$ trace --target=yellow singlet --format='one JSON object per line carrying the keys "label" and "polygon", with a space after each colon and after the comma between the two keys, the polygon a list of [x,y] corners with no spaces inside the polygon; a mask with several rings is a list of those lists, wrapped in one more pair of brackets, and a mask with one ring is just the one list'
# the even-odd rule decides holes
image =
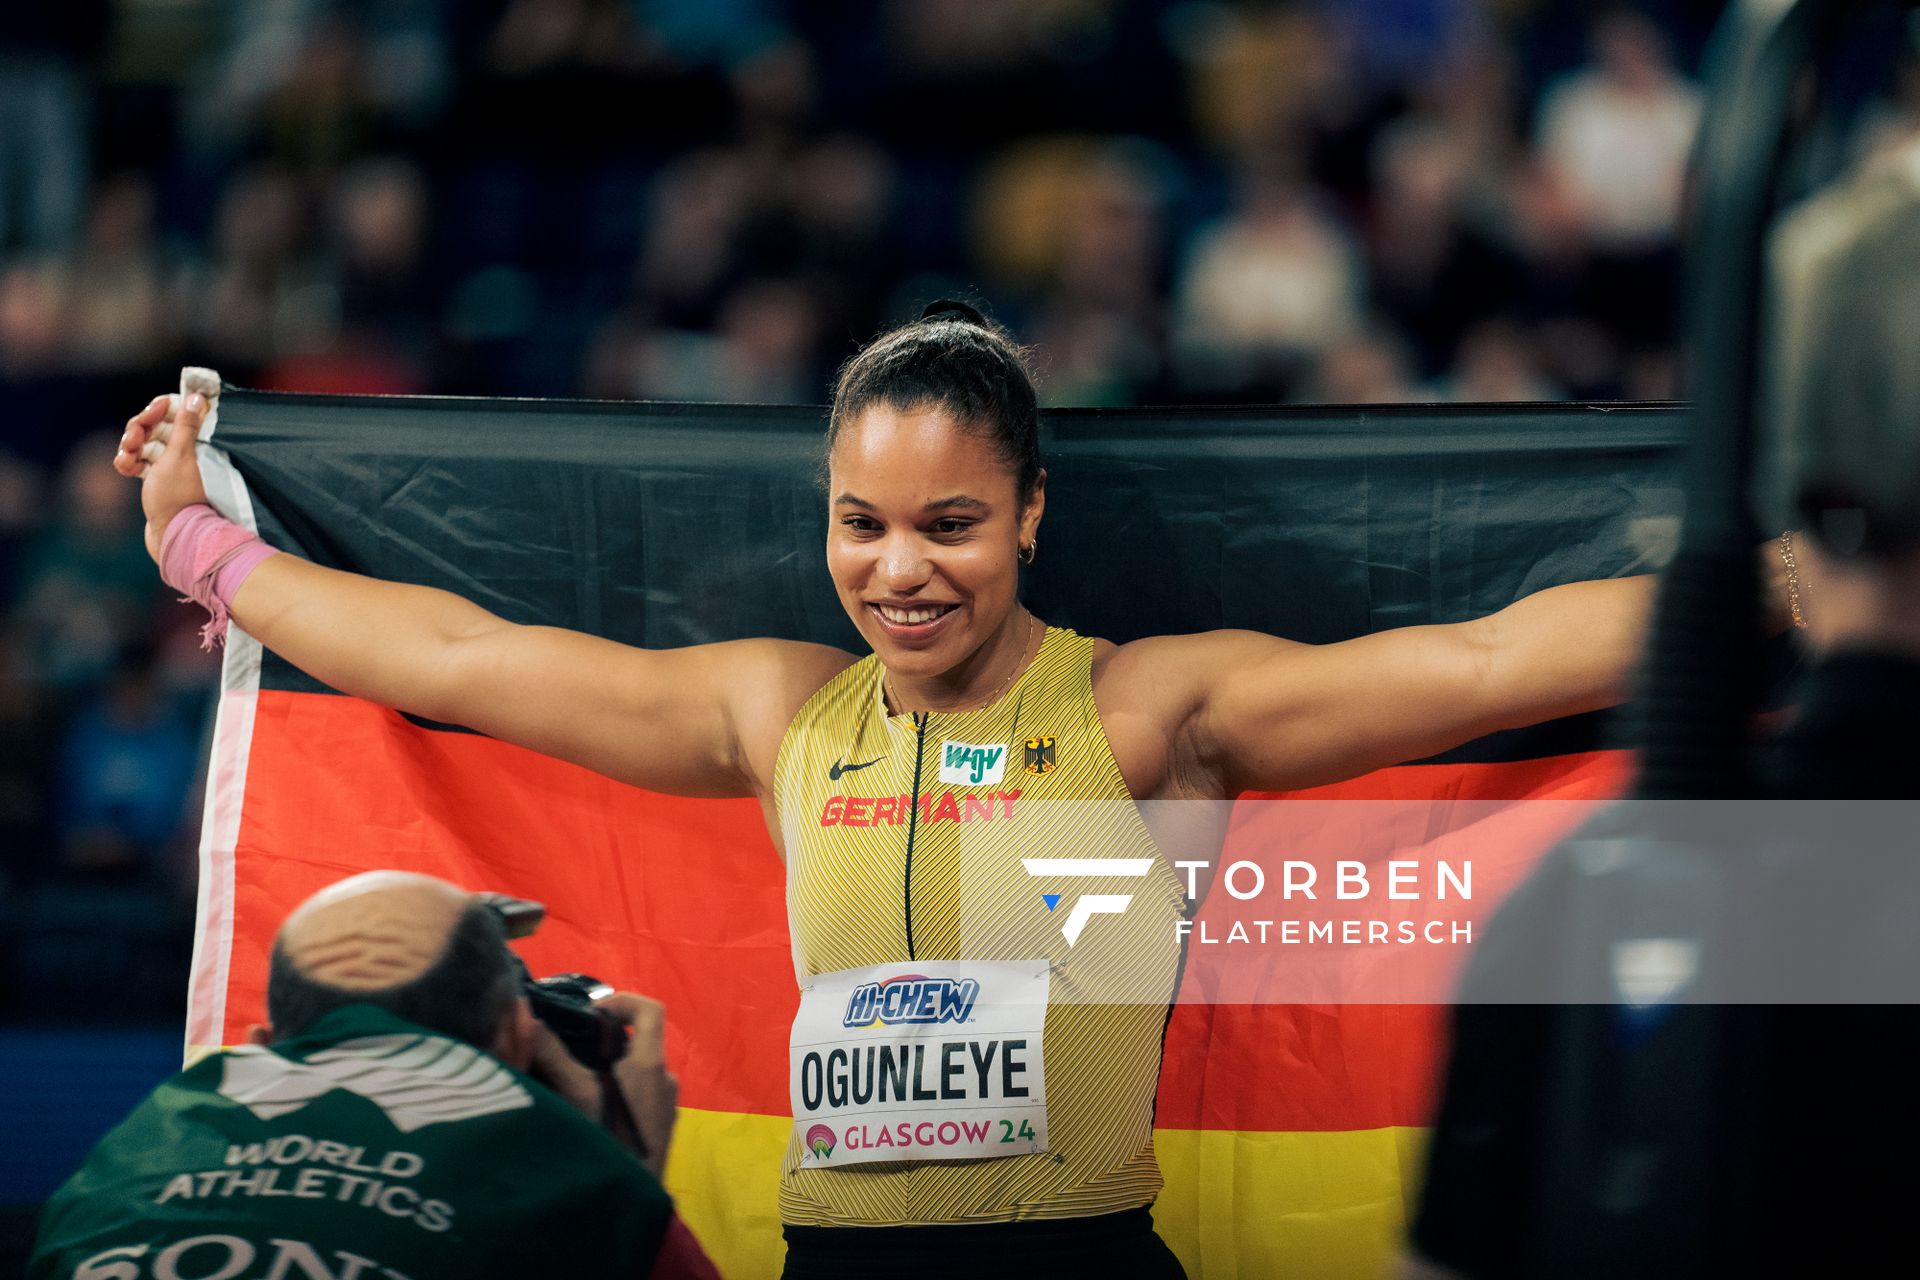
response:
{"label": "yellow singlet", "polygon": [[[1050,627],[1030,668],[992,704],[967,712],[888,716],[881,688],[882,667],[872,655],[849,668],[807,701],[785,734],[775,770],[775,797],[788,857],[788,909],[798,977],[918,960],[1052,961],[1044,1038],[1049,1140],[1045,1152],[992,1159],[895,1161],[836,1168],[802,1167],[803,1145],[796,1134],[784,1163],[780,1199],[783,1222],[809,1226],[971,1223],[1071,1217],[1123,1211],[1149,1204],[1162,1186],[1152,1141],[1152,1119],[1166,1020],[1181,961],[1176,928],[1184,906],[1179,877],[1157,850],[1115,764],[1090,687],[1093,640]],[[1137,876],[1034,876],[1022,859],[1150,859],[1152,868]],[[1081,895],[1130,895],[1125,911],[1091,915],[1070,946],[1063,927]]]}

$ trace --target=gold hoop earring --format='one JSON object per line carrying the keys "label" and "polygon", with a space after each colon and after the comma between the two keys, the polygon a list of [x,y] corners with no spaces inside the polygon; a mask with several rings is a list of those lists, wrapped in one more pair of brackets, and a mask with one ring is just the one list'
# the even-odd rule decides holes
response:
{"label": "gold hoop earring", "polygon": [[1037,555],[1037,537],[1034,541],[1018,549],[1017,560],[1022,565],[1032,565]]}

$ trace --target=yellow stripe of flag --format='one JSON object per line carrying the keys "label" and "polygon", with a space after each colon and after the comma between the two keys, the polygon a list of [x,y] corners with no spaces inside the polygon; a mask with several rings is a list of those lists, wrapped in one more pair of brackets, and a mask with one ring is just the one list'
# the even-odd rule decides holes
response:
{"label": "yellow stripe of flag", "polygon": [[[1153,1210],[1156,1226],[1195,1280],[1251,1280],[1284,1274],[1328,1280],[1373,1280],[1386,1272],[1404,1234],[1426,1130],[1407,1126],[1354,1131],[1275,1133],[1160,1129],[1155,1143],[1166,1185]],[[779,1166],[792,1128],[786,1117],[684,1109],[680,1115],[666,1181],[682,1216],[707,1249],[724,1276],[741,1280],[778,1277],[783,1259],[777,1200]]]}

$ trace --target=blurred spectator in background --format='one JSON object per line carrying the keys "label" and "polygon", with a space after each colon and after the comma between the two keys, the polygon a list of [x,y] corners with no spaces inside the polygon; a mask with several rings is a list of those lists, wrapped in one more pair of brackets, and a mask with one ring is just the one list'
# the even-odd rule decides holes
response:
{"label": "blurred spectator in background", "polygon": [[167,304],[165,272],[155,244],[154,193],[151,180],[144,174],[125,172],[98,187],[87,220],[85,236],[73,269],[71,282],[72,306],[66,333],[67,357],[75,368],[86,371],[146,370],[172,348],[172,313]]}
{"label": "blurred spectator in background", "polygon": [[143,525],[136,494],[131,502],[124,486],[101,484],[97,459],[115,446],[117,436],[110,433],[84,439],[65,462],[53,517],[21,553],[12,610],[23,626],[25,643],[35,670],[53,687],[71,692],[107,678],[122,647],[145,630],[158,595],[143,542]]}
{"label": "blurred spectator in background", "polygon": [[69,250],[80,228],[91,164],[88,72],[104,41],[108,0],[63,0],[59,3],[17,3],[0,5],[0,249],[50,253]]}
{"label": "blurred spectator in background", "polygon": [[22,458],[42,465],[60,458],[60,433],[69,436],[79,425],[50,410],[71,409],[71,404],[62,404],[61,389],[71,379],[67,359],[69,330],[73,308],[70,279],[57,262],[20,256],[0,266],[0,386],[14,410],[0,427],[0,446]]}
{"label": "blurred spectator in background", "polygon": [[1614,10],[1599,20],[1594,29],[1592,65],[1558,82],[1548,91],[1539,119],[1540,150],[1549,170],[1574,200],[1585,230],[1598,252],[1635,255],[1671,246],[1676,239],[1685,162],[1701,115],[1700,95],[1675,72],[1665,37],[1649,19],[1626,10]]}
{"label": "blurred spectator in background", "polygon": [[1235,212],[1196,238],[1176,300],[1176,343],[1180,376],[1188,385],[1221,398],[1270,401],[1287,398],[1307,364],[1328,346],[1356,331],[1361,321],[1363,265],[1343,226],[1300,179],[1280,171],[1246,174]]}
{"label": "blurred spectator in background", "polygon": [[1437,118],[1409,116],[1382,131],[1374,150],[1375,189],[1368,234],[1374,307],[1412,341],[1420,373],[1433,377],[1451,364],[1462,338],[1472,326],[1499,315],[1512,314],[1524,287],[1524,269],[1518,257],[1486,223],[1486,214],[1470,206],[1473,155],[1467,140]]}
{"label": "blurred spectator in background", "polygon": [[1509,321],[1495,320],[1484,323],[1468,333],[1460,345],[1458,359],[1443,384],[1444,398],[1465,403],[1525,402],[1564,399],[1564,393],[1547,380],[1537,362],[1534,346],[1525,332]]}
{"label": "blurred spectator in background", "polygon": [[973,251],[994,282],[1030,317],[1028,326],[1040,350],[1043,393],[1049,403],[1098,406],[1134,403],[1166,376],[1164,209],[1171,186],[1178,181],[1178,163],[1162,149],[1142,139],[1109,140],[1063,135],[1037,139],[1008,151],[982,171],[972,211]]}
{"label": "blurred spectator in background", "polygon": [[1412,402],[1437,398],[1418,387],[1412,376],[1405,344],[1391,332],[1378,328],[1355,334],[1330,346],[1322,355],[1301,399],[1316,404],[1380,404]]}
{"label": "blurred spectator in background", "polygon": [[617,326],[603,333],[592,360],[591,385],[595,393],[621,397],[784,404],[804,401],[819,384],[817,298],[795,281],[763,280],[745,283],[721,302],[715,331]]}
{"label": "blurred spectator in background", "polygon": [[57,760],[56,825],[61,870],[126,881],[157,880],[176,870],[163,862],[173,846],[197,765],[198,727],[170,700],[157,672],[157,655],[150,644],[133,643],[122,651],[102,692],[74,716],[61,739]]}
{"label": "blurred spectator in background", "polygon": [[284,303],[296,294],[314,270],[306,251],[306,213],[300,187],[289,177],[264,166],[238,172],[223,190],[215,216],[208,259],[200,264],[186,292],[199,301],[188,310],[189,341],[215,367],[253,370],[270,358],[276,343],[275,321]]}
{"label": "blurred spectator in background", "polygon": [[1677,240],[1686,163],[1703,108],[1698,92],[1675,71],[1667,38],[1649,18],[1630,10],[1616,9],[1603,16],[1594,27],[1592,65],[1556,83],[1547,93],[1539,118],[1539,145],[1546,174],[1562,188],[1593,254],[1591,311],[1623,340],[1662,343],[1670,338],[1677,295]]}
{"label": "blurred spectator in background", "polygon": [[351,160],[360,149],[390,142],[393,136],[429,126],[451,90],[454,70],[444,14],[454,7],[443,0],[361,0],[357,3],[331,3],[327,0],[232,0],[208,32],[217,51],[197,68],[186,115],[189,145],[204,158],[264,152],[291,168],[325,170]]}
{"label": "blurred spectator in background", "polygon": [[427,353],[429,335],[425,330],[430,305],[423,253],[430,211],[426,178],[412,162],[396,157],[363,162],[342,174],[328,212],[342,296],[342,311],[348,318],[380,328],[387,339],[421,357]]}
{"label": "blurred spectator in background", "polygon": [[408,394],[429,389],[424,370],[431,348],[432,299],[422,257],[428,211],[425,181],[410,161],[380,158],[344,170],[332,184],[326,207],[315,211],[322,223],[309,278],[276,299],[272,314],[274,355],[263,364],[255,381],[263,388],[347,394]]}

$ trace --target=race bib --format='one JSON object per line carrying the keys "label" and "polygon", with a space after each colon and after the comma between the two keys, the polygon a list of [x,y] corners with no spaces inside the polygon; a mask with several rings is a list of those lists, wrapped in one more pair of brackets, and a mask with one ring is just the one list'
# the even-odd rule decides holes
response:
{"label": "race bib", "polygon": [[988,1159],[1047,1150],[1043,1039],[1049,983],[1047,960],[1011,962],[917,961],[839,971],[817,976],[804,988],[791,1036],[791,1100],[796,1129],[804,1149],[802,1168],[823,1168],[879,1161],[931,1159]]}

